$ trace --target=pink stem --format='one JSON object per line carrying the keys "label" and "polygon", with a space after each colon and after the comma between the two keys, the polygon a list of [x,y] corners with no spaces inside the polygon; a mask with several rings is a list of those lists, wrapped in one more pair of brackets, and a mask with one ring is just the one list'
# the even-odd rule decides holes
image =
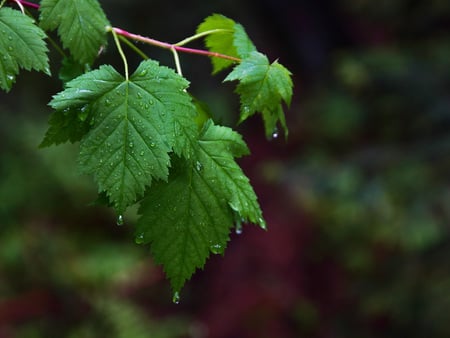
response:
{"label": "pink stem", "polygon": [[237,62],[241,62],[241,59],[231,56],[223,54],[212,52],[205,50],[196,49],[188,48],[160,41],[146,37],[140,35],[134,34],[119,28],[112,28],[116,34],[129,38],[133,40],[142,42],[146,43],[166,49],[173,49],[177,51],[194,54],[200,55],[204,55],[212,57],[216,57],[233,61]]}
{"label": "pink stem", "polygon": [[39,4],[36,4],[28,1],[20,0],[10,0],[10,2],[18,2],[24,6],[27,7],[37,9],[39,9]]}
{"label": "pink stem", "polygon": [[[118,28],[113,28],[114,32],[118,34],[136,41],[139,41],[153,45],[166,49],[173,49],[177,51],[193,54],[202,55],[230,60],[236,62],[241,62],[241,59],[231,56],[205,50],[196,49],[188,48],[160,41],[139,35],[131,33],[122,29]],[[31,8],[38,9],[41,7],[37,4],[28,1],[20,0],[10,0],[10,2],[18,2],[24,6]]]}

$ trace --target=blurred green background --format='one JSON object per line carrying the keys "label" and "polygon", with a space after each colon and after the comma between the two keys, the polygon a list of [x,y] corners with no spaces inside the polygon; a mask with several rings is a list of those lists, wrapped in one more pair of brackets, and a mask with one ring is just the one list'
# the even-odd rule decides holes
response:
{"label": "blurred green background", "polygon": [[[113,25],[165,41],[178,41],[192,34],[203,18],[217,11],[242,23],[257,46],[273,60],[277,58],[294,73],[295,95],[287,117],[290,139],[266,141],[259,117],[238,126],[253,154],[240,162],[255,187],[269,227],[268,233],[247,225],[240,237],[234,234],[224,257],[212,257],[184,288],[179,305],[172,304],[169,286],[160,268],[152,263],[148,249],[133,242],[134,211],[129,212],[124,226],[116,226],[115,215],[105,208],[91,205],[97,194],[91,178],[76,174],[77,145],[65,145],[43,150],[36,149],[44,134],[50,109],[46,104],[60,88],[60,83],[41,74],[22,72],[12,92],[0,94],[0,338],[21,337],[111,337],[123,338],[170,337],[221,337],[225,338],[270,337],[450,337],[450,188],[450,2],[446,0],[415,1],[411,0],[313,0],[211,1],[100,1]],[[238,98],[232,94],[233,86],[220,84],[225,74],[211,78],[209,60],[198,56],[181,55],[184,75],[193,81],[191,92],[210,105],[216,120],[233,126],[237,120]],[[171,53],[151,48],[145,51],[163,63],[173,67]],[[112,45],[98,63],[108,62],[120,69],[121,63]],[[128,49],[127,54],[136,65],[138,61]]]}

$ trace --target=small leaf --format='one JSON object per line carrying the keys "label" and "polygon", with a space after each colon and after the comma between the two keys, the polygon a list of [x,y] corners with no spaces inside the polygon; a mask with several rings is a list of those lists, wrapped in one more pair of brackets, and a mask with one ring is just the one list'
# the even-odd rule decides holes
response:
{"label": "small leaf", "polygon": [[0,9],[0,88],[9,91],[15,81],[16,76],[21,68],[28,70],[32,69],[50,74],[47,52],[48,52],[44,39],[46,35],[39,27],[35,25],[33,19],[23,14],[19,11],[5,7]]}
{"label": "small leaf", "polygon": [[89,121],[83,118],[83,110],[74,108],[72,109],[68,109],[64,111],[55,111],[50,115],[49,122],[49,128],[46,133],[43,140],[39,146],[41,148],[48,147],[52,145],[56,145],[67,142],[71,142],[72,143],[80,141],[85,134],[89,131],[90,127]]}
{"label": "small leaf", "polygon": [[[253,44],[248,37],[243,27],[231,19],[219,14],[213,14],[205,19],[199,26],[197,29],[197,33],[202,33],[207,31],[219,29],[223,31],[208,35],[205,39],[206,45],[210,51],[234,57],[245,57],[250,52],[256,50]],[[216,73],[232,65],[234,62],[230,60],[214,57],[211,59],[213,66],[213,73]]]}
{"label": "small leaf", "polygon": [[40,25],[45,30],[52,30],[57,29],[64,47],[69,49],[75,60],[81,64],[93,62],[102,47],[106,45],[106,32],[105,28],[109,23],[100,5],[97,0],[42,0],[40,7]]}
{"label": "small leaf", "polygon": [[60,70],[58,75],[60,80],[64,83],[66,83],[83,74],[88,71],[89,71],[89,65],[87,64],[82,65],[71,58],[67,57],[65,57],[62,61]]}
{"label": "small leaf", "polygon": [[79,168],[82,173],[93,174],[99,185],[99,191],[105,191],[119,215],[140,196],[144,193],[146,187],[150,185],[153,179],[167,180],[170,163],[169,152],[173,151],[181,156],[189,158],[192,152],[189,139],[195,139],[198,132],[194,119],[196,112],[189,95],[185,91],[189,83],[169,68],[160,66],[154,61],[144,60],[128,81],[111,66],[103,66],[98,69],[85,74],[69,82],[66,89],[54,97],[50,104],[55,109],[61,111],[86,107],[89,113],[90,129],[80,142]]}
{"label": "small leaf", "polygon": [[241,106],[240,123],[257,112],[262,113],[267,137],[271,137],[279,121],[286,135],[288,132],[282,105],[283,100],[289,106],[291,102],[293,82],[292,84],[291,73],[285,67],[276,61],[270,64],[266,56],[258,52],[252,52],[240,64],[236,66],[230,74],[226,77],[224,81],[240,80],[236,90],[241,99]]}
{"label": "small leaf", "polygon": [[248,149],[240,136],[229,128],[212,125],[211,120],[206,123],[203,131],[195,147],[194,153],[190,160],[174,158],[171,172],[167,183],[157,182],[151,187],[141,204],[139,212],[141,216],[137,225],[136,236],[140,243],[150,243],[153,256],[158,263],[163,264],[167,276],[170,280],[174,292],[179,292],[186,280],[190,278],[197,268],[202,268],[210,253],[222,255],[229,239],[230,230],[234,225],[236,214],[245,221],[250,221],[265,228],[265,223],[255,195],[249,181],[235,161],[233,157],[248,154]]}

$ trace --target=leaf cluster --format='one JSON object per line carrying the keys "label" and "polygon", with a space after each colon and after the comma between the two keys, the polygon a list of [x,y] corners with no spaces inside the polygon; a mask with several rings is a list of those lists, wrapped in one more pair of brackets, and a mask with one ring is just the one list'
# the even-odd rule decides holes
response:
{"label": "leaf cluster", "polygon": [[[38,25],[28,14],[6,7],[0,9],[0,87],[9,92],[20,68],[41,71],[50,74],[46,42],[50,31],[57,31],[62,48],[56,47],[62,54],[64,64],[59,77],[65,82],[63,90],[54,96],[49,104],[53,110],[41,147],[70,142],[80,142],[78,165],[80,173],[93,175],[98,185],[98,191],[117,212],[120,224],[127,208],[139,202],[140,217],[136,226],[136,242],[150,244],[154,259],[162,264],[176,294],[197,268],[202,268],[210,254],[223,254],[228,241],[231,228],[242,223],[254,223],[265,229],[266,225],[253,188],[235,159],[248,154],[249,150],[241,136],[230,128],[217,125],[210,119],[204,119],[202,104],[188,93],[189,82],[178,72],[150,59],[144,59],[129,77],[126,58],[116,34],[97,0],[43,0],[40,5]],[[186,41],[204,37],[215,73],[234,67],[224,81],[239,81],[235,91],[241,98],[241,122],[256,113],[261,113],[265,124],[266,133],[269,138],[280,123],[287,136],[287,128],[282,104],[289,106],[292,94],[291,73],[277,61],[270,63],[265,55],[257,51],[241,25],[221,15],[213,14],[200,24],[195,35]],[[90,71],[91,65],[105,47],[108,32],[112,33],[125,67],[125,76],[108,64]],[[172,52],[176,51],[176,45],[171,45]]]}

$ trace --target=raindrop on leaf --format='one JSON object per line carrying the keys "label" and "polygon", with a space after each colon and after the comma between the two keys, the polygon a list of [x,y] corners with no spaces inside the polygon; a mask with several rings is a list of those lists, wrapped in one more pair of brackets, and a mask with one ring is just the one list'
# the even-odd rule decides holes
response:
{"label": "raindrop on leaf", "polygon": [[123,215],[119,215],[117,218],[116,224],[119,226],[122,226],[124,224]]}
{"label": "raindrop on leaf", "polygon": [[199,173],[203,168],[203,164],[202,166],[201,162],[197,161],[196,164],[196,168]]}
{"label": "raindrop on leaf", "polygon": [[177,291],[175,292],[174,293],[172,299],[173,303],[175,304],[179,304],[180,300],[180,296],[178,291]]}
{"label": "raindrop on leaf", "polygon": [[141,234],[136,235],[135,242],[137,244],[143,244],[145,242],[144,239],[144,233],[139,233]]}
{"label": "raindrop on leaf", "polygon": [[242,223],[242,219],[241,221],[240,219],[236,221],[235,228],[235,233],[238,235],[242,234],[243,230]]}
{"label": "raindrop on leaf", "polygon": [[272,138],[274,139],[278,138],[279,134],[279,132],[277,128],[275,128],[272,133]]}
{"label": "raindrop on leaf", "polygon": [[210,246],[210,251],[214,254],[221,254],[223,250],[222,246],[219,244],[215,244]]}

